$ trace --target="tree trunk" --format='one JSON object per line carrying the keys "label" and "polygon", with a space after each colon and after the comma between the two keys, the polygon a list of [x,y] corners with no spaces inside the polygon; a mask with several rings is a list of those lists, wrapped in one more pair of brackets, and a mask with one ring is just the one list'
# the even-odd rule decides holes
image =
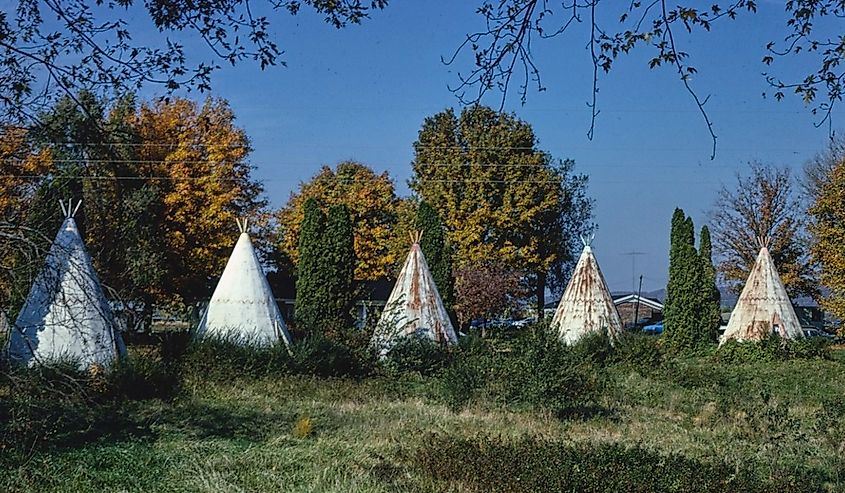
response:
{"label": "tree trunk", "polygon": [[546,284],[547,280],[547,273],[537,273],[537,279],[535,289],[536,289],[535,294],[537,302],[537,321],[541,323],[544,319],[545,293]]}

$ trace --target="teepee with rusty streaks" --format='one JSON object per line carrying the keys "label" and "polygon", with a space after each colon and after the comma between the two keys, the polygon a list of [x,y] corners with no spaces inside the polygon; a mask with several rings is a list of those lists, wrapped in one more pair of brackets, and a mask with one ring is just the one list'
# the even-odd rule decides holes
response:
{"label": "teepee with rusty streaks", "polygon": [[411,236],[412,244],[411,249],[385,306],[373,337],[373,343],[383,356],[398,342],[405,337],[421,337],[445,344],[457,344],[457,337],[425,258],[420,247],[422,231]]}
{"label": "teepee with rusty streaks", "polygon": [[758,341],[776,333],[783,339],[796,339],[803,338],[803,332],[799,321],[768,249],[769,239],[759,238],[760,251],[737,302],[725,331],[720,340],[720,345],[730,339],[741,341]]}

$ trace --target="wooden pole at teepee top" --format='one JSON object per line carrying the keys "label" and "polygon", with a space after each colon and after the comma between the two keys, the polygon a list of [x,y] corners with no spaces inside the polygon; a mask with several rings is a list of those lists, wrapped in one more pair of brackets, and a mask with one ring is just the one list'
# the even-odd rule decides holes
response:
{"label": "wooden pole at teepee top", "polygon": [[409,232],[409,234],[412,244],[419,244],[421,240],[423,234],[423,230],[417,230],[419,231],[415,231]]}
{"label": "wooden pole at teepee top", "polygon": [[[75,217],[76,214],[81,205],[82,201],[81,198],[77,203],[76,207],[74,208],[72,213],[70,217]],[[72,204],[72,200],[71,198],[71,202]]]}
{"label": "wooden pole at teepee top", "polygon": [[63,213],[65,219],[73,218],[76,214],[81,206],[82,200],[80,199],[74,208],[73,199],[68,199],[68,203],[66,205],[63,200],[59,200],[60,206]]}

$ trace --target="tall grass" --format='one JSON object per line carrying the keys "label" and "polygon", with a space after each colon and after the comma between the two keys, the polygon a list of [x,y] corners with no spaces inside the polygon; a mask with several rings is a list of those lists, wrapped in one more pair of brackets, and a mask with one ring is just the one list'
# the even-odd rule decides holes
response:
{"label": "tall grass", "polygon": [[627,336],[612,346],[600,335],[566,347],[539,327],[488,338],[465,337],[457,347],[445,349],[423,341],[408,340],[380,361],[363,345],[312,338],[287,346],[245,347],[232,341],[209,339],[181,347],[175,339],[160,347],[132,348],[128,359],[102,371],[80,372],[74,362],[0,371],[0,481],[6,491],[172,490],[177,491],[483,491],[845,491],[845,378],[845,359],[840,354],[778,348],[776,357],[720,356],[720,350],[679,357],[663,350],[659,337]]}

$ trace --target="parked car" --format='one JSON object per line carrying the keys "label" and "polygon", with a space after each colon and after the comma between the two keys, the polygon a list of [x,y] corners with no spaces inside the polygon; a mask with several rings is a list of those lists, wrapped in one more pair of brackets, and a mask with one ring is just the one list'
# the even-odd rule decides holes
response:
{"label": "parked car", "polygon": [[808,327],[803,329],[804,336],[808,338],[821,337],[828,339],[834,339],[834,336],[828,333],[823,331],[816,328],[810,328]]}
{"label": "parked car", "polygon": [[654,324],[644,326],[642,329],[642,333],[651,334],[657,335],[662,334],[664,328],[663,321],[661,321]]}
{"label": "parked car", "polygon": [[511,327],[517,328],[521,328],[529,325],[535,323],[535,319],[530,317],[518,320],[513,320],[510,324]]}

